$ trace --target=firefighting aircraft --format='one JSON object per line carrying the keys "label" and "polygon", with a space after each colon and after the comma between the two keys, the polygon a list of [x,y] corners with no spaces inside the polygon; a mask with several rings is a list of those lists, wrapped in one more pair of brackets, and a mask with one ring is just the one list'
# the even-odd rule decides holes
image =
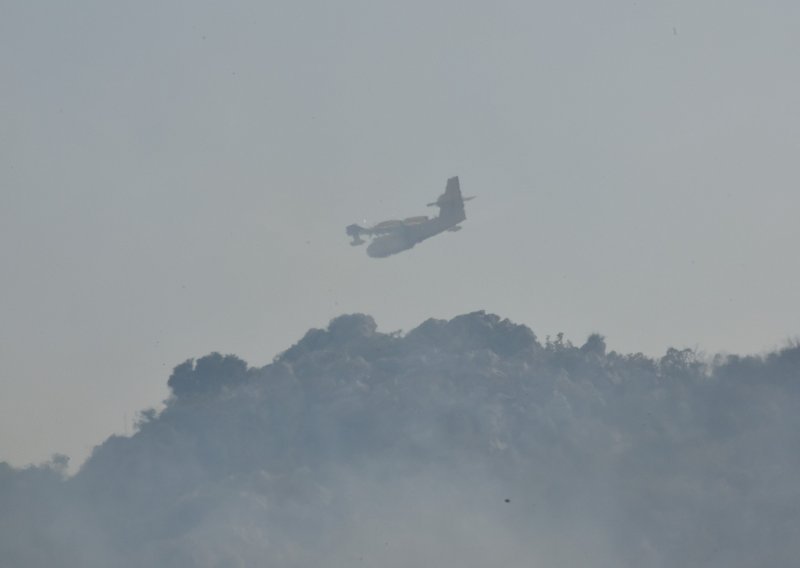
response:
{"label": "firefighting aircraft", "polygon": [[411,217],[403,220],[387,220],[371,227],[363,227],[357,224],[346,226],[346,233],[353,239],[350,244],[354,247],[366,243],[361,237],[365,235],[373,239],[366,249],[367,254],[374,258],[382,258],[411,248],[422,241],[445,231],[457,231],[461,229],[460,223],[466,219],[464,202],[475,197],[462,198],[458,176],[447,179],[445,192],[433,203],[427,205],[439,207],[439,216],[431,218],[424,216]]}

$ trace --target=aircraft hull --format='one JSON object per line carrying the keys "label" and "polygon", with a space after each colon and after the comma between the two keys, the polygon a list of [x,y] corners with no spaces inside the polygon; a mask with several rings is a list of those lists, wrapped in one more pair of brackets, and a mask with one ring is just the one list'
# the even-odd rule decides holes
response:
{"label": "aircraft hull", "polygon": [[408,249],[414,246],[415,242],[410,240],[404,235],[389,235],[376,238],[369,244],[366,251],[369,256],[375,258],[383,258],[400,252]]}

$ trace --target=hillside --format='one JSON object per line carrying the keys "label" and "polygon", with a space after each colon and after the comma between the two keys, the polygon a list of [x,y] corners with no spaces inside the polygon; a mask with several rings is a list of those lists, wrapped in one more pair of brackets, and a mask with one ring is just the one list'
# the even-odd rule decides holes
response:
{"label": "hillside", "polygon": [[0,463],[0,564],[13,567],[254,566],[477,566],[786,567],[800,555],[796,534],[800,519],[800,346],[793,346],[761,356],[702,358],[690,350],[668,349],[661,359],[610,351],[599,334],[576,346],[561,336],[540,340],[529,328],[481,311],[445,321],[429,320],[407,333],[381,333],[369,315],[345,315],[332,320],[326,329],[313,329],[264,368],[253,368],[235,356],[215,353],[177,365],[168,380],[171,394],[162,412],[143,411],[134,436],[108,438],[72,478],[66,476],[63,456],[41,466],[18,470]]}

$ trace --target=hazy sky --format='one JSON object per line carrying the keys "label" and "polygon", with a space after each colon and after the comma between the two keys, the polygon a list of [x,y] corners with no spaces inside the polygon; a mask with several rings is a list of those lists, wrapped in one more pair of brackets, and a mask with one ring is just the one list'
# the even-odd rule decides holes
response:
{"label": "hazy sky", "polygon": [[[166,379],[173,365],[214,350],[235,353],[260,366],[312,328],[345,311],[372,314],[383,330],[410,329],[425,319],[484,309],[530,326],[540,338],[561,331],[578,343],[594,330],[606,335],[610,349],[661,354],[670,346],[753,353],[781,344],[800,333],[798,241],[800,118],[800,78],[797,73],[799,3],[792,1],[354,2],[34,2],[5,0],[0,7],[0,459],[21,465],[62,451],[80,462],[91,447],[167,396]],[[398,256],[375,260],[347,244],[346,224],[423,214],[451,175],[460,175],[463,192],[480,196],[468,205],[464,231],[440,236]]]}

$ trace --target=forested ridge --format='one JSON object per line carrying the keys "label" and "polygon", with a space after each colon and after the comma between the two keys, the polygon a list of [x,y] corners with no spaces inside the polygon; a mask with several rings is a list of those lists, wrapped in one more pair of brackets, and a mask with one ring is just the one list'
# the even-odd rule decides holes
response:
{"label": "forested ridge", "polygon": [[720,566],[790,566],[800,554],[800,483],[800,346],[793,345],[759,356],[706,356],[687,349],[668,349],[661,358],[611,351],[598,333],[574,345],[560,334],[540,340],[528,327],[478,311],[448,320],[429,320],[407,333],[381,333],[369,315],[338,316],[324,329],[314,329],[264,367],[254,368],[235,356],[214,353],[177,365],[168,380],[171,395],[162,411],[141,411],[135,435],[108,437],[74,476],[66,476],[66,457],[56,456],[47,464],[19,469],[0,463],[0,565],[13,567],[174,566],[412,566]]}

